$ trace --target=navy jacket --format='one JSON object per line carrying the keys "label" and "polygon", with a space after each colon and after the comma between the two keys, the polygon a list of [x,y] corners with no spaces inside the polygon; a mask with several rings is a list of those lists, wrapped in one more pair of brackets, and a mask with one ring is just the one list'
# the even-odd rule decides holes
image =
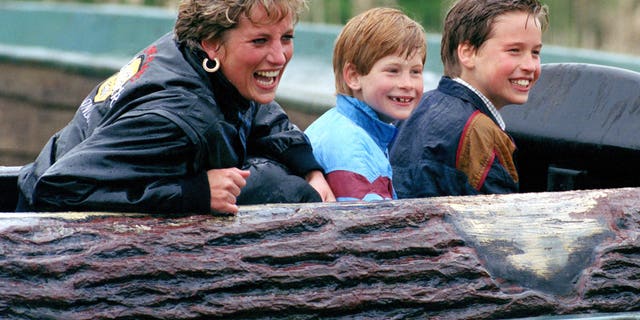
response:
{"label": "navy jacket", "polygon": [[420,104],[408,119],[399,124],[397,137],[393,143],[390,154],[390,159],[393,169],[393,183],[399,198],[410,198],[452,195],[465,195],[497,193],[510,193],[518,191],[518,174],[512,157],[516,147],[509,135],[501,129],[480,97],[463,85],[447,77],[443,77],[440,81],[438,88],[425,93]]}
{"label": "navy jacket", "polygon": [[176,42],[171,33],[156,41],[133,59],[117,73],[96,87],[84,100],[70,123],[50,139],[34,162],[21,168],[18,184],[21,192],[18,211],[102,210],[164,213],[177,212],[206,213],[210,211],[210,195],[206,171],[215,168],[243,167],[249,157],[258,156],[277,161],[296,175],[303,175],[309,171],[321,168],[314,159],[308,139],[289,119],[277,103],[262,105],[244,99],[220,72],[209,74],[202,69],[201,62],[205,55],[202,51],[194,52]]}

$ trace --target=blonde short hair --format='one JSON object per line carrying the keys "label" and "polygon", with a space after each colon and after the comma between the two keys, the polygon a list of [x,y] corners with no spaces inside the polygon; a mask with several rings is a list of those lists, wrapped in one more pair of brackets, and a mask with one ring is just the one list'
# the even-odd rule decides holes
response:
{"label": "blonde short hair", "polygon": [[299,16],[306,7],[306,0],[301,0],[181,0],[178,10],[178,16],[174,28],[177,41],[184,43],[192,49],[201,48],[200,44],[201,40],[215,40],[222,39],[226,31],[235,27],[243,14],[251,20],[250,12],[257,6],[262,5],[265,9],[270,20],[258,22],[267,24],[279,21],[291,15],[295,24],[299,21]]}
{"label": "blonde short hair", "polygon": [[352,91],[346,83],[343,77],[343,69],[347,63],[353,64],[357,73],[366,76],[377,61],[386,56],[394,54],[400,54],[409,57],[415,53],[420,54],[424,65],[426,58],[426,34],[422,26],[398,9],[381,7],[368,10],[350,19],[339,34],[335,43],[333,55],[333,67],[337,94],[353,95]]}

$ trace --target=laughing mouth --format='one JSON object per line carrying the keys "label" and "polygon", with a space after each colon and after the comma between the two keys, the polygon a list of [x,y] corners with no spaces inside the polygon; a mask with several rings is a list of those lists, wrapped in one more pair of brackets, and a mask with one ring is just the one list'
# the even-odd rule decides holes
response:
{"label": "laughing mouth", "polygon": [[409,103],[413,101],[414,99],[411,97],[391,97],[391,100],[398,103]]}
{"label": "laughing mouth", "polygon": [[280,72],[279,70],[275,71],[259,71],[255,73],[255,77],[258,83],[263,86],[269,86],[273,85],[276,81],[278,76],[279,76]]}
{"label": "laughing mouth", "polygon": [[521,87],[528,87],[530,85],[531,81],[532,80],[523,79],[519,79],[521,80],[512,80],[511,83]]}

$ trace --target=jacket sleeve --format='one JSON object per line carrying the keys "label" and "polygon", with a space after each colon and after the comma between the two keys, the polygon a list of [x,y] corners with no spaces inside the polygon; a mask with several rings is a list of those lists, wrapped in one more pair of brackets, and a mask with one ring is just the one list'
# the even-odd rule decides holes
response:
{"label": "jacket sleeve", "polygon": [[253,123],[251,134],[248,143],[248,153],[253,156],[264,156],[275,160],[281,163],[291,170],[296,175],[303,176],[310,171],[315,170],[323,170],[314,157],[310,143],[306,135],[297,126],[290,122],[289,118],[284,111],[276,102],[265,105],[261,105],[256,108]]}
{"label": "jacket sleeve", "polygon": [[513,153],[515,149],[515,145],[509,136],[504,132],[489,118],[478,111],[469,118],[461,136],[456,157],[456,168],[466,174],[472,187],[482,193],[512,193],[518,191],[518,176],[513,159]]}
{"label": "jacket sleeve", "polygon": [[[427,112],[426,103],[417,108],[415,113],[408,119],[399,124],[399,133],[392,145],[390,153],[390,160],[393,167],[393,185],[399,199],[444,196],[474,195],[480,192],[470,184],[466,173],[456,167],[456,155],[460,133],[466,121],[464,118],[448,112],[438,113],[436,118],[431,114]],[[439,108],[438,102],[430,104]]]}
{"label": "jacket sleeve", "polygon": [[30,195],[31,205],[39,211],[82,210],[169,213],[187,212],[196,213],[208,213],[210,200],[206,172],[194,169],[195,148],[185,133],[169,120],[156,114],[141,114],[122,118],[105,127],[99,128],[90,136],[59,159],[37,179]]}

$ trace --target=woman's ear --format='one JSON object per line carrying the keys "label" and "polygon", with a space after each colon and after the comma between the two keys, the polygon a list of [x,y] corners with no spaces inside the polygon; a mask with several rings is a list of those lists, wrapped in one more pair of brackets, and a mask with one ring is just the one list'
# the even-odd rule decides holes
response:
{"label": "woman's ear", "polygon": [[357,91],[361,90],[360,75],[356,70],[355,66],[351,63],[346,63],[344,67],[343,68],[343,77],[346,84],[352,91]]}
{"label": "woman's ear", "polygon": [[469,69],[473,68],[475,65],[475,60],[476,48],[469,42],[467,41],[458,45],[457,50],[458,59],[461,65]]}
{"label": "woman's ear", "polygon": [[220,46],[217,41],[211,40],[202,40],[200,44],[204,51],[207,55],[209,59],[214,59],[218,57],[219,56],[218,52],[220,48]]}

